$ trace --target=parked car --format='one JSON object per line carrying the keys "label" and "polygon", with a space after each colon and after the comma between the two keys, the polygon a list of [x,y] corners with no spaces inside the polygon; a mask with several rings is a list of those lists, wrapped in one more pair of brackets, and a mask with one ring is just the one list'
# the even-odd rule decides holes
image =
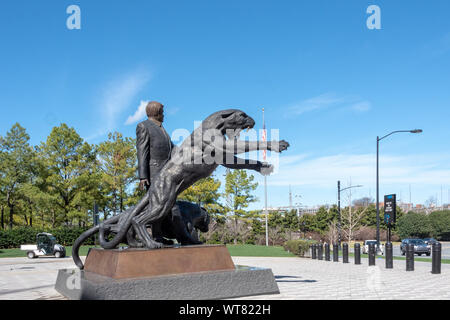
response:
{"label": "parked car", "polygon": [[433,244],[439,242],[436,239],[432,238],[426,238],[422,240],[427,244],[427,245],[432,246]]}
{"label": "parked car", "polygon": [[427,254],[425,255],[430,256],[431,252],[431,246],[426,244],[423,239],[403,239],[400,246],[401,254],[404,255],[406,254],[406,247],[409,243],[414,245],[414,254],[418,254],[420,256],[423,254]]}
{"label": "parked car", "polygon": [[21,245],[21,250],[27,251],[27,257],[31,259],[35,258],[39,256],[48,256],[52,255],[57,258],[61,258],[65,257],[66,253],[65,248],[61,245],[56,243],[56,238],[52,234],[46,233],[39,233],[36,237],[36,244],[31,244]]}
{"label": "parked car", "polygon": [[[376,249],[377,241],[375,240],[365,240],[364,243],[362,253],[364,254],[368,254],[369,252],[369,244],[373,243],[375,246]],[[384,245],[380,243],[380,248],[381,254],[384,254]]]}

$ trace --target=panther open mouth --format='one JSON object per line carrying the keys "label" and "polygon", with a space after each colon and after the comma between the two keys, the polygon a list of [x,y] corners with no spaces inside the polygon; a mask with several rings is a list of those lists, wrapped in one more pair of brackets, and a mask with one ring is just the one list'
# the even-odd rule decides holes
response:
{"label": "panther open mouth", "polygon": [[250,130],[254,128],[255,123],[253,119],[249,117],[248,116],[245,120],[244,124],[238,125],[237,128],[231,129],[226,129],[226,136],[227,136],[229,140],[238,139],[240,138],[240,135],[242,131],[248,132]]}
{"label": "panther open mouth", "polygon": [[253,129],[253,126],[249,125],[246,127],[242,128],[238,128],[234,130],[232,129],[228,129],[227,131],[227,135],[231,140],[235,139],[239,139],[240,137],[241,132],[245,130],[245,132],[247,132],[251,129]]}

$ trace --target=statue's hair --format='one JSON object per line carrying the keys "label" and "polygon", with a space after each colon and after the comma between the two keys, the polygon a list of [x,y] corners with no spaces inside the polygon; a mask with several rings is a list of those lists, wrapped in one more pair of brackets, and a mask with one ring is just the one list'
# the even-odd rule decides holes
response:
{"label": "statue's hair", "polygon": [[156,117],[160,115],[162,113],[163,109],[164,106],[160,103],[156,101],[152,101],[148,103],[146,107],[146,113],[148,117]]}

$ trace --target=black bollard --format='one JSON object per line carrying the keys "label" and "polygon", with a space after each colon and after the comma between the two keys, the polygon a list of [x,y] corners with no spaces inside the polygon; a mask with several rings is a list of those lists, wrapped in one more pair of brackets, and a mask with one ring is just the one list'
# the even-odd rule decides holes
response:
{"label": "black bollard", "polygon": [[440,274],[441,272],[441,243],[437,242],[438,243],[433,243],[432,248],[432,274]]}
{"label": "black bollard", "polygon": [[344,243],[343,246],[342,253],[343,251],[343,263],[349,263],[348,258],[348,243]]}
{"label": "black bollard", "polygon": [[333,244],[333,262],[338,262],[339,260],[339,249],[338,244]]}
{"label": "black bollard", "polygon": [[361,255],[360,249],[360,245],[359,243],[355,243],[354,248],[354,258],[355,264],[361,264],[361,258],[360,253]]}
{"label": "black bollard", "polygon": [[325,259],[326,261],[330,261],[330,245],[327,243],[326,242],[324,246],[325,248]]}
{"label": "black bollard", "polygon": [[317,257],[316,252],[317,254],[317,249],[316,244],[313,244],[312,247],[312,259],[316,259]]}
{"label": "black bollard", "polygon": [[321,242],[319,245],[318,243],[317,250],[318,260],[323,260],[323,246]]}
{"label": "black bollard", "polygon": [[393,267],[393,246],[391,242],[387,242],[385,246],[385,250],[386,268],[388,269],[392,269]]}
{"label": "black bollard", "polygon": [[408,244],[406,247],[406,271],[414,271],[414,245],[412,244]]}
{"label": "black bollard", "polygon": [[369,245],[368,259],[369,257],[369,266],[375,266],[375,250],[376,252],[375,244],[371,243]]}

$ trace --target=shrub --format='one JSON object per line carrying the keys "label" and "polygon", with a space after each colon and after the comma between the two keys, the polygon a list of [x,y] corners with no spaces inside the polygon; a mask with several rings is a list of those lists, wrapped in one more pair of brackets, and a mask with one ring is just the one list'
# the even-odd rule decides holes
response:
{"label": "shrub", "polygon": [[[71,246],[74,242],[82,233],[89,228],[75,227],[70,228],[68,227],[62,227],[54,229],[43,229],[27,227],[19,227],[9,230],[4,230],[0,231],[0,249],[18,248],[23,244],[32,244],[36,243],[36,234],[43,232],[47,232],[52,234],[56,237],[57,243],[58,243],[64,246]],[[94,238],[91,237],[84,242],[84,244],[90,245],[94,244]]]}
{"label": "shrub", "polygon": [[450,240],[450,211],[445,210],[447,211],[438,211],[432,212],[429,216],[430,223],[432,227],[433,231],[433,237],[434,237],[438,240]]}
{"label": "shrub", "polygon": [[411,212],[403,216],[398,219],[397,227],[398,233],[401,238],[408,238],[412,237],[421,238],[429,237],[433,231],[430,221],[429,217],[423,214]]}
{"label": "shrub", "polygon": [[[357,230],[355,231],[354,238],[356,240],[364,241],[367,240],[375,240],[376,238],[376,227],[362,226]],[[380,228],[380,241],[386,241],[387,237],[386,230]],[[391,237],[391,241],[399,241],[400,237],[393,231],[392,230]]]}
{"label": "shrub", "polygon": [[309,252],[310,245],[317,243],[319,242],[315,240],[301,239],[297,239],[299,240],[292,240],[286,241],[283,245],[283,246],[285,250],[294,254],[298,256],[303,257],[306,255],[304,254]]}

